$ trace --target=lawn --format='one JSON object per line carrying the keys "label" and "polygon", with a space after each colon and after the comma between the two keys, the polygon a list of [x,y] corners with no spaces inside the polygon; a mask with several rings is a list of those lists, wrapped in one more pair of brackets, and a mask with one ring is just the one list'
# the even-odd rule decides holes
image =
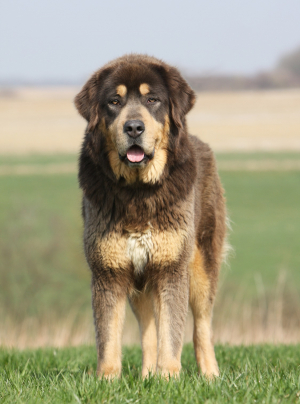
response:
{"label": "lawn", "polygon": [[186,345],[183,350],[182,361],[183,370],[179,379],[174,379],[169,382],[158,377],[151,377],[145,380],[140,379],[141,365],[141,352],[139,348],[133,347],[124,349],[122,378],[111,382],[97,379],[95,372],[96,366],[96,356],[95,347],[84,347],[56,349],[51,348],[23,351],[0,349],[0,403],[100,403],[234,403],[300,403],[300,346],[280,346],[262,345],[242,347],[216,346],[216,353],[221,373],[218,379],[210,382],[198,375],[191,345]]}

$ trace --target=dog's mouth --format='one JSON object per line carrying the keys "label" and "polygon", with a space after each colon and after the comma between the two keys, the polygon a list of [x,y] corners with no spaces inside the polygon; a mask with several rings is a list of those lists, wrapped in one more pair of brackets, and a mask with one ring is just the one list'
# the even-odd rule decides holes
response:
{"label": "dog's mouth", "polygon": [[129,162],[134,163],[141,163],[145,157],[145,154],[142,148],[138,146],[135,145],[135,146],[130,147],[127,152],[126,156]]}
{"label": "dog's mouth", "polygon": [[141,165],[145,165],[150,160],[154,157],[154,149],[152,153],[147,155],[141,147],[137,145],[132,145],[127,151],[126,155],[123,156],[119,155],[120,159],[124,162],[130,166],[137,167]]}

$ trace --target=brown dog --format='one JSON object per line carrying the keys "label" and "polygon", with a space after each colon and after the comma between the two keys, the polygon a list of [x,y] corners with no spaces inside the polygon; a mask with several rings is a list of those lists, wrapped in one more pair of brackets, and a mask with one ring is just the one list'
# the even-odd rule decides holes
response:
{"label": "brown dog", "polygon": [[79,113],[88,121],[80,157],[79,179],[83,194],[84,242],[86,257],[92,272],[92,297],[98,356],[98,375],[108,377],[119,376],[121,371],[121,340],[127,296],[138,320],[141,333],[143,356],[142,375],[157,371],[166,376],[179,374],[181,366],[180,362],[185,322],[189,303],[194,317],[194,344],[197,363],[206,376],[217,376],[219,372],[212,343],[211,320],[218,275],[223,255],[226,229],[223,191],[217,172],[214,156],[208,145],[188,134],[185,117],[195,102],[195,94],[176,69],[157,59],[143,55],[127,55],[111,62],[95,73],[88,81],[74,100]]}

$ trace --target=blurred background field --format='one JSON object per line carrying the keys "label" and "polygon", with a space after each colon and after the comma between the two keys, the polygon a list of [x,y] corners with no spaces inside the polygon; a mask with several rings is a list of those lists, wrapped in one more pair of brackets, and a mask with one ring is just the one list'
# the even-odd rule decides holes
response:
{"label": "blurred background field", "polygon": [[[23,347],[32,346],[60,346],[93,343],[94,337],[90,299],[90,275],[84,256],[82,245],[82,221],[80,215],[81,194],[77,181],[77,157],[85,125],[84,121],[77,115],[72,100],[78,88],[17,88],[0,92],[0,119],[2,131],[0,137],[0,257],[0,345]],[[214,315],[214,337],[217,342],[234,344],[264,342],[294,343],[300,341],[300,256],[299,252],[300,224],[300,90],[286,90],[245,92],[199,93],[196,108],[188,116],[190,131],[209,143],[216,152],[221,179],[225,189],[232,229],[229,239],[234,251],[222,270]],[[136,321],[128,309],[124,335],[124,344],[138,343],[139,337]],[[191,341],[192,327],[190,316],[187,323],[186,341]]]}
{"label": "blurred background field", "polygon": [[[188,117],[190,133],[199,134],[203,140],[208,142],[216,152],[245,151],[291,151],[300,150],[300,89],[293,89],[225,92],[204,92],[198,93],[197,102]],[[86,122],[76,112],[73,103],[73,99],[81,87],[36,87],[22,88],[14,87],[9,89],[0,89],[0,119],[1,125],[0,148],[1,154],[56,153],[77,153],[79,148]]]}

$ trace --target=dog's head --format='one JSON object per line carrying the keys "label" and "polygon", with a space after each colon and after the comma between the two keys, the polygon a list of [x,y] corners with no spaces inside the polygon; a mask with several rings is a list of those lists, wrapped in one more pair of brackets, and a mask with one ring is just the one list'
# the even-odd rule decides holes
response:
{"label": "dog's head", "polygon": [[[104,144],[111,168],[118,180],[121,176],[129,183],[140,181],[147,183],[155,183],[159,180],[167,163],[168,151],[175,153],[180,144],[179,139],[186,134],[185,116],[192,107],[195,100],[194,93],[176,69],[154,58],[143,55],[128,55],[115,60],[96,72],[87,82],[75,99],[75,104],[79,112],[88,122],[87,133],[94,137],[94,144]],[[96,140],[102,136],[102,143]]]}

